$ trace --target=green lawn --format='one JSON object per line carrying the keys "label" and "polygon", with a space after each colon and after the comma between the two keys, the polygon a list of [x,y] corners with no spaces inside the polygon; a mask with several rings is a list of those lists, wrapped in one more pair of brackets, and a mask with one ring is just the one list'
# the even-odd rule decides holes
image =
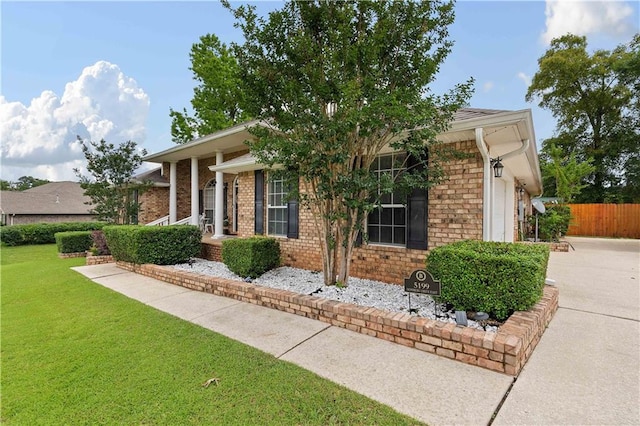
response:
{"label": "green lawn", "polygon": [[[52,424],[351,424],[413,424],[417,422],[371,400],[270,355],[144,305],[94,283],[68,268],[84,264],[84,258],[60,260],[54,245],[1,248],[1,350],[2,410],[0,423],[23,425]],[[219,386],[201,387],[202,383],[213,376],[221,379]]]}

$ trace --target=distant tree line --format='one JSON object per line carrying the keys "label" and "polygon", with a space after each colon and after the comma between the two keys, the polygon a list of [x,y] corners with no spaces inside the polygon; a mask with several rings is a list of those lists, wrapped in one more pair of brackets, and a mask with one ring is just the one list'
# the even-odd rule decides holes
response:
{"label": "distant tree line", "polygon": [[0,180],[0,190],[15,191],[22,191],[46,184],[50,182],[49,180],[36,178],[31,176],[22,176],[16,181]]}

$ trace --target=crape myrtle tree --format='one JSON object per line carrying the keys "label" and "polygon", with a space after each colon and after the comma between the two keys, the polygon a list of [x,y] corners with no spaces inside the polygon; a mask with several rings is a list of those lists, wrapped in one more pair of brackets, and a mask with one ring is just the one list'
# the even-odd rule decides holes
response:
{"label": "crape myrtle tree", "polygon": [[87,162],[86,168],[91,176],[82,175],[79,169],[74,169],[86,196],[90,197],[94,212],[100,220],[116,224],[131,224],[137,216],[140,206],[135,194],[140,195],[151,186],[149,182],[140,182],[134,179],[134,173],[142,163],[142,159],[146,154],[146,149],[138,150],[136,142],[128,141],[117,146],[107,142],[103,139],[98,143],[91,141],[87,143],[82,138],[77,137]]}
{"label": "crape myrtle tree", "polygon": [[576,197],[578,202],[632,202],[640,199],[640,35],[636,35],[631,41],[612,50],[598,50],[590,54],[587,50],[587,40],[583,37],[569,34],[552,40],[550,47],[538,61],[539,66],[526,95],[526,101],[536,100],[540,107],[550,110],[557,120],[556,135],[554,140],[544,142],[543,146],[554,144],[564,158],[574,155],[577,162],[592,162],[594,169],[584,179],[585,188]]}
{"label": "crape myrtle tree", "polygon": [[556,141],[561,142],[556,138],[551,138],[544,141],[540,158],[540,165],[543,177],[544,193],[550,195],[554,195],[562,199],[564,203],[572,203],[581,192],[588,184],[585,180],[586,177],[593,173],[595,169],[590,158],[584,161],[579,161],[575,152],[565,153],[556,145]]}
{"label": "crape myrtle tree", "polygon": [[[244,5],[234,9],[227,3],[245,37],[245,43],[232,45],[238,62],[244,90],[251,98],[247,104],[248,114],[268,124],[251,129],[256,139],[248,143],[253,155],[270,169],[279,169],[281,175],[290,181],[291,195],[298,197],[302,205],[311,210],[321,247],[325,285],[347,284],[353,248],[366,216],[379,205],[382,196],[394,193],[410,194],[414,190],[425,190],[444,178],[442,163],[456,153],[436,141],[436,135],[447,129],[454,112],[467,103],[472,90],[472,80],[458,85],[443,96],[437,96],[428,89],[452,47],[446,28],[454,21],[454,4],[450,2],[377,1],[371,2],[291,1],[265,18],[257,16],[254,7]],[[370,169],[378,154],[386,147],[406,152],[402,173],[376,175]]]}
{"label": "crape myrtle tree", "polygon": [[181,113],[170,108],[172,140],[176,143],[182,144],[246,120],[248,117],[242,106],[245,100],[244,93],[239,81],[237,61],[230,49],[214,35],[208,34],[201,37],[199,43],[193,44],[190,54],[192,76],[199,84],[195,87],[191,105],[195,113],[191,117],[185,108]]}

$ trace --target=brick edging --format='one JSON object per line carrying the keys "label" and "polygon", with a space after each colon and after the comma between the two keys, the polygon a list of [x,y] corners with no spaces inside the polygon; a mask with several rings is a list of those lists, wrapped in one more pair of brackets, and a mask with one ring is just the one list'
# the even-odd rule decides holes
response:
{"label": "brick edging", "polygon": [[84,257],[86,256],[86,252],[82,251],[84,252],[76,252],[64,253],[58,252],[58,256],[60,259],[75,258],[80,257]]}
{"label": "brick edging", "polygon": [[247,283],[178,270],[171,267],[147,264],[137,265],[124,262],[117,262],[118,267],[180,286],[295,314],[410,347],[510,375],[517,376],[530,356],[558,307],[558,288],[545,286],[542,299],[528,311],[516,311],[495,333],[487,332],[440,321],[330,300],[314,296],[304,295],[284,290],[263,287]]}
{"label": "brick edging", "polygon": [[540,244],[547,245],[552,252],[569,252],[569,248],[570,246],[569,242],[565,241],[553,242],[542,242],[522,241],[517,242],[523,244]]}
{"label": "brick edging", "polygon": [[87,254],[86,259],[86,265],[96,265],[108,263],[113,263],[114,261],[113,256],[111,255],[97,255]]}

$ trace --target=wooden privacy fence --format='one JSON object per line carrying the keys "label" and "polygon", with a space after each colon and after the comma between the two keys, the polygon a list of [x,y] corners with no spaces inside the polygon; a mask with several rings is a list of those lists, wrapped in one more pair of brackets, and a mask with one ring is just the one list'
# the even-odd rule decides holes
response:
{"label": "wooden privacy fence", "polygon": [[580,236],[593,236],[610,237],[633,238],[640,238],[640,204],[568,204],[571,210],[572,220],[567,235]]}

